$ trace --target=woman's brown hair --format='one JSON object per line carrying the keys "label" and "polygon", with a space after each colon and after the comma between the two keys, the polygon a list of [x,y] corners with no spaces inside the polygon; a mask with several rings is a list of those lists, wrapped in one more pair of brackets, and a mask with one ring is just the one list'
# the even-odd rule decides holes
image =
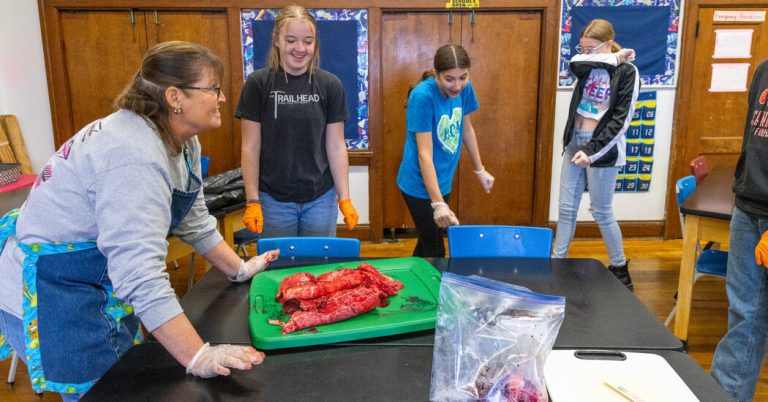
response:
{"label": "woman's brown hair", "polygon": [[148,119],[156,126],[161,138],[166,146],[171,150],[177,150],[178,146],[175,142],[170,129],[169,115],[171,107],[167,102],[165,95],[165,90],[172,86],[180,88],[193,85],[203,77],[206,71],[210,70],[214,77],[220,81],[223,76],[223,67],[220,59],[207,48],[193,43],[180,41],[169,41],[154,46],[147,51],[142,61],[140,69],[134,74],[133,78],[114,102],[115,107],[130,110]]}

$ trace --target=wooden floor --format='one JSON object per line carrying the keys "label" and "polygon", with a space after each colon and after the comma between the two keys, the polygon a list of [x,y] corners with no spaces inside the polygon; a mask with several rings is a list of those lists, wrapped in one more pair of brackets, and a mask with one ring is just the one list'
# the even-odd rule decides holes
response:
{"label": "wooden floor", "polygon": [[[630,269],[635,287],[635,295],[663,322],[673,305],[673,295],[676,290],[682,243],[680,240],[669,241],[653,240],[624,240],[625,252],[630,261]],[[689,353],[705,370],[709,371],[714,348],[726,330],[727,320],[727,300],[724,289],[724,281],[716,278],[706,277],[698,282],[695,287],[688,348]],[[361,254],[365,257],[398,257],[411,255],[415,240],[410,238],[404,238],[392,243],[366,244],[362,245]],[[35,396],[30,387],[29,378],[24,365],[19,363],[15,385],[10,389],[0,388],[0,401],[36,401]],[[573,245],[569,257],[584,258],[595,258],[607,264],[607,254],[602,241],[592,240],[576,240]],[[187,289],[188,265],[187,261],[180,261],[181,267],[177,270],[170,266],[169,271],[172,284],[181,298]],[[768,368],[764,367],[760,379],[755,400],[768,400]],[[8,373],[10,359],[0,362],[0,373]],[[59,394],[46,393],[43,399],[49,401],[60,400]],[[202,263],[197,263],[195,273],[196,279],[203,275]]]}

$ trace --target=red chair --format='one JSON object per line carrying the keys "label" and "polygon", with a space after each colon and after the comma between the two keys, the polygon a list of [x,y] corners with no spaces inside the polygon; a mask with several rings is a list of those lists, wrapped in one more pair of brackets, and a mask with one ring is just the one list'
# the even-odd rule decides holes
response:
{"label": "red chair", "polygon": [[706,176],[709,172],[708,167],[706,156],[702,156],[695,157],[690,163],[690,169],[691,173],[695,178],[696,184],[699,184]]}

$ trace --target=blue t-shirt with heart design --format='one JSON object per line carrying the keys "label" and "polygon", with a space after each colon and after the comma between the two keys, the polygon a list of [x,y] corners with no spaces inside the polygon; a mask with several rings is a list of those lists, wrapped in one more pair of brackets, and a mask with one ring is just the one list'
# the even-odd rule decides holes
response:
{"label": "blue t-shirt with heart design", "polygon": [[419,165],[416,138],[416,133],[431,132],[433,145],[433,160],[441,195],[445,195],[451,192],[453,177],[459,160],[463,136],[463,118],[478,109],[479,105],[471,84],[467,84],[455,99],[441,94],[433,76],[423,81],[412,90],[408,99],[406,117],[406,140],[403,157],[397,177],[398,186],[405,193],[413,197],[426,199],[430,198],[425,186]]}

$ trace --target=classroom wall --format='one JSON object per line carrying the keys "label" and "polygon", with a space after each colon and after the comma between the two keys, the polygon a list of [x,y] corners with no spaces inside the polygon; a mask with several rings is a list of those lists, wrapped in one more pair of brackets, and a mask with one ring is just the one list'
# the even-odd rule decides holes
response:
{"label": "classroom wall", "polygon": [[[0,75],[0,113],[17,115],[25,138],[30,158],[35,169],[40,170],[54,149],[51,117],[46,80],[37,2],[33,0],[17,1],[0,1]],[[675,92],[671,89],[658,89],[655,151],[652,184],[648,193],[617,193],[615,197],[616,218],[620,220],[663,220]],[[553,139],[551,200],[549,219],[556,222],[562,147],[562,132],[565,124],[571,89],[561,89],[556,92],[556,118]],[[360,223],[369,223],[368,196],[368,169],[364,167],[351,167],[350,172],[350,184],[353,202],[360,215]],[[579,214],[579,220],[591,220],[588,210],[588,196],[584,196]]]}
{"label": "classroom wall", "polygon": [[53,132],[44,61],[41,32],[37,0],[16,0],[14,1],[0,1],[0,114],[14,114],[18,119],[29,157],[35,171],[41,169],[54,150]]}

